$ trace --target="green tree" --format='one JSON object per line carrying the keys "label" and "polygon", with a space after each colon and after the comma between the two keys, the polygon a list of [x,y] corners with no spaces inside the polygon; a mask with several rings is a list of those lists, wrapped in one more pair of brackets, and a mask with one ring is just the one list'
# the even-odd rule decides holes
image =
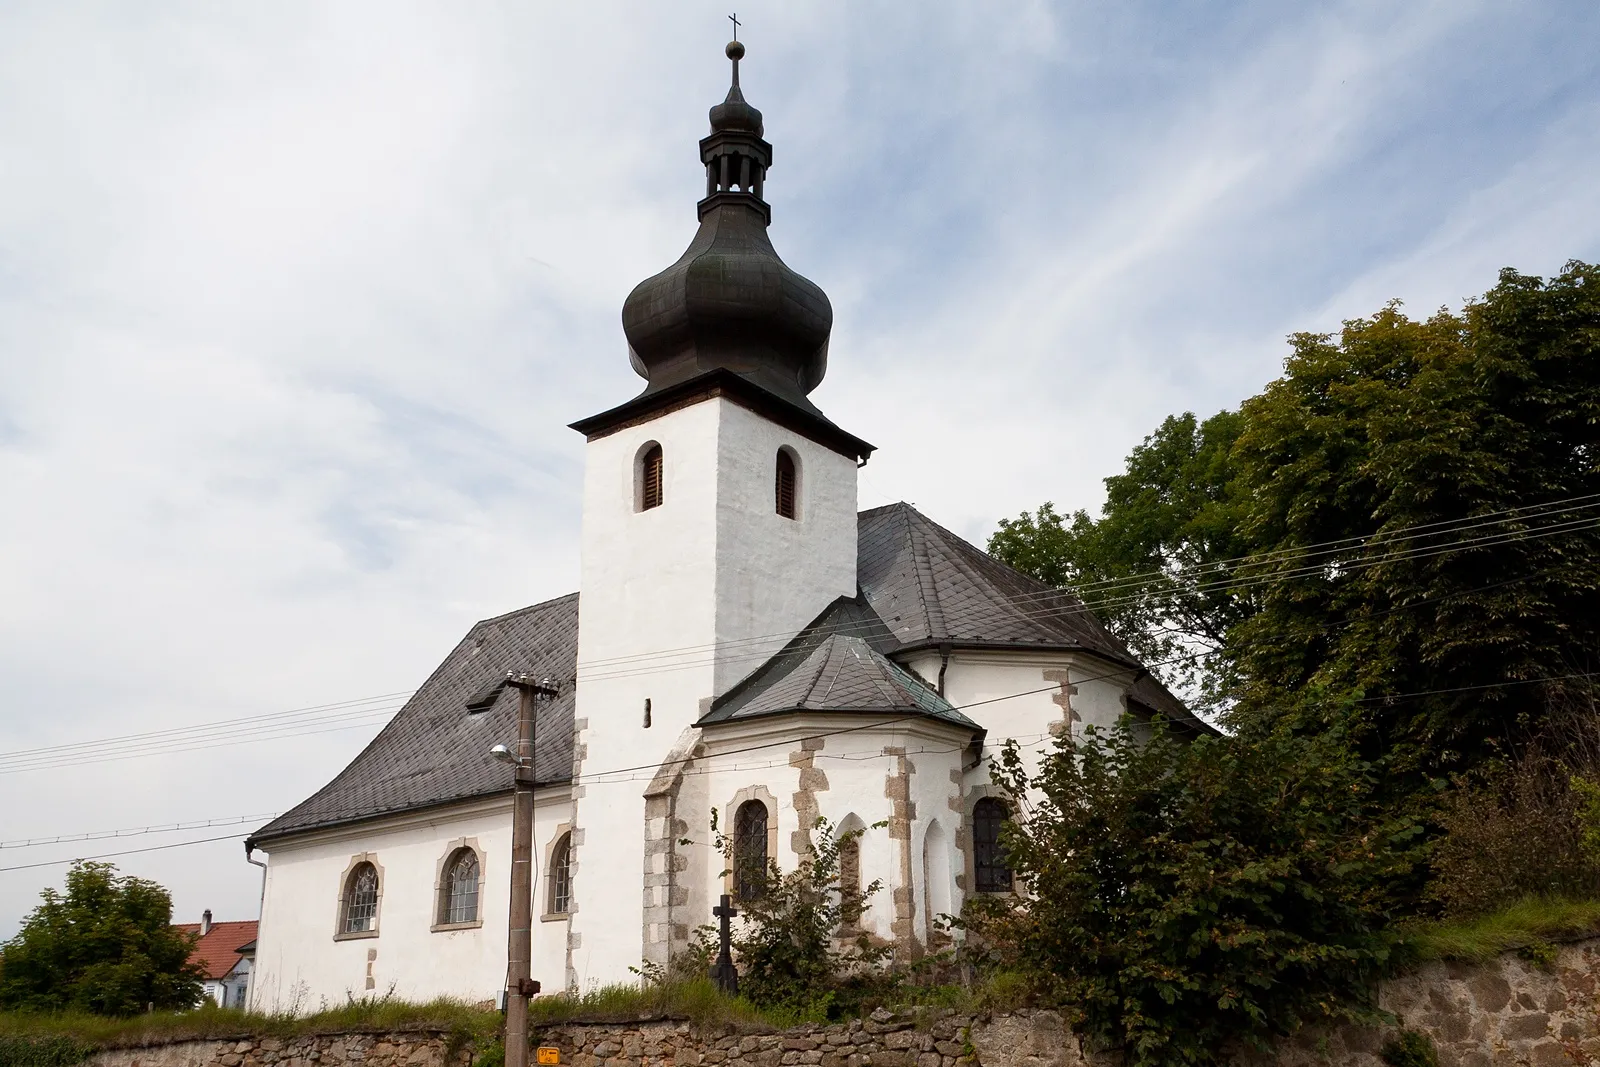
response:
{"label": "green tree", "polygon": [[1248,604],[1214,581],[1226,573],[1226,562],[1247,552],[1250,546],[1239,534],[1231,451],[1242,426],[1238,413],[1223,411],[1201,422],[1191,413],[1170,417],[1128,457],[1125,472],[1106,479],[1107,499],[1099,521],[1080,510],[1065,518],[1049,503],[1011,520],[1001,520],[987,548],[998,558],[1050,584],[1079,588],[1100,619],[1145,662],[1159,664],[1160,676],[1202,704],[1214,704],[1225,689],[1197,653],[1223,650],[1229,630],[1248,610]]}
{"label": "green tree", "polygon": [[136,1014],[152,1006],[158,1010],[185,1009],[200,999],[202,972],[189,958],[196,939],[171,925],[171,896],[162,886],[148,880],[116,875],[114,865],[79,861],[67,874],[65,894],[50,887],[16,936],[4,945],[0,965],[0,1007],[35,1011],[81,1011],[114,1016]]}
{"label": "green tree", "polygon": [[1076,743],[1064,736],[1036,773],[1029,776],[1014,744],[1006,750],[995,773],[1019,814],[1002,834],[1007,858],[1025,890],[1019,899],[978,898],[962,919],[981,942],[1002,947],[1001,965],[1024,972],[1045,1000],[1068,1005],[1085,1035],[1126,1052],[1133,1066],[1224,1063],[1241,1042],[1260,1046],[1307,1023],[1350,1016],[1367,1004],[1372,981],[1390,966],[1389,920],[1415,878],[1420,826],[1388,815],[1377,798],[1378,769],[1357,757],[1338,734],[1306,737],[1280,729],[1185,742],[1125,721],[1107,732],[1091,729]]}
{"label": "green tree", "polygon": [[[1330,715],[1354,716],[1369,754],[1392,752],[1388,766],[1411,784],[1477,763],[1499,742],[1537,728],[1547,708],[1588,687],[1600,641],[1600,268],[1576,261],[1548,280],[1503,270],[1496,286],[1461,310],[1414,321],[1393,302],[1369,318],[1347,321],[1339,335],[1295,334],[1283,376],[1239,408],[1195,426],[1191,415],[1169,421],[1130,456],[1126,472],[1110,479],[1103,517],[1052,523],[1053,509],[1002,525],[990,551],[1048,581],[1075,586],[1140,653],[1159,655],[1173,640],[1209,647],[1210,696],[1235,703],[1234,720],[1284,720],[1320,730]],[[1153,570],[1157,580],[1115,587],[1088,583]],[[1311,691],[1339,693],[1349,700],[1307,702]]]}

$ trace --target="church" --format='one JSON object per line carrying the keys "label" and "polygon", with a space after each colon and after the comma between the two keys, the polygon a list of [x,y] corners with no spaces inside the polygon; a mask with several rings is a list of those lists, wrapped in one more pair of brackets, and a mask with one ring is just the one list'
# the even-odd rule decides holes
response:
{"label": "church", "polygon": [[[774,157],[759,113],[738,86],[743,45],[731,43],[732,85],[698,147],[707,178],[695,235],[679,261],[636,286],[621,310],[633,368],[647,383],[640,395],[571,425],[587,442],[582,500],[581,591],[477,622],[366,749],[326,786],[246,840],[267,858],[250,1005],[257,1010],[307,1012],[365,995],[494,1001],[506,984],[513,771],[489,750],[516,740],[518,696],[508,672],[555,681],[536,708],[533,975],[548,993],[637,980],[631,969],[681,953],[722,895],[758,892],[739,875],[771,860],[791,871],[820,832],[864,831],[841,865],[841,878],[881,885],[860,925],[908,961],[942,943],[940,916],[957,913],[970,896],[1014,891],[996,836],[1009,811],[989,775],[994,754],[1010,739],[1036,758],[1055,736],[1126,716],[1196,729],[1186,710],[1078,600],[1008,568],[906,504],[857,511],[857,473],[874,446],[829,419],[810,397],[825,377],[833,310],[823,290],[781,261],[768,236],[767,173]],[[731,840],[732,858],[714,846],[713,820]]]}

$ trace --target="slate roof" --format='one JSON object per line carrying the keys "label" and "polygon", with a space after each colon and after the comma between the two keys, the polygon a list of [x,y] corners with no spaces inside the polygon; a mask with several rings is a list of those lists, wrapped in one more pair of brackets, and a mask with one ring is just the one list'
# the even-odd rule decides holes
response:
{"label": "slate roof", "polygon": [[862,599],[840,599],[766,664],[714,702],[711,709],[696,725],[705,726],[795,711],[821,711],[926,716],[982,733],[982,729],[921,681],[874,649],[874,641],[888,638],[888,631]]}
{"label": "slate roof", "polygon": [[[1063,650],[1080,649],[1141,672],[1137,659],[1075,597],[1024,576],[902,503],[861,512],[858,527],[858,598],[839,600],[782,652],[719,700],[703,722],[775,712],[809,678],[814,683],[803,706],[860,702],[862,712],[916,706],[921,712],[978,727],[956,711],[922,703],[932,691],[885,657],[920,647]],[[578,593],[477,623],[360,756],[316,794],[256,832],[245,844],[250,847],[296,832],[510,791],[510,770],[486,756],[489,746],[515,737],[515,693],[497,685],[509,669],[560,679],[561,695],[538,709],[537,780],[554,784],[570,779],[578,628]],[[1160,683],[1144,673],[1131,688],[1130,699],[1172,719],[1179,728],[1208,730]],[[832,669],[837,697],[819,697],[817,687]],[[836,639],[816,663],[810,663],[828,635]]]}
{"label": "slate roof", "polygon": [[558,679],[562,686],[557,700],[537,705],[535,775],[539,783],[567,782],[571,773],[579,596],[569,595],[477,623],[370,744],[341,773],[311,797],[263,827],[246,842],[247,848],[290,832],[335,825],[377,815],[510,791],[512,771],[486,754],[493,744],[516,739],[517,692],[500,686],[482,712],[468,712],[467,701],[493,690],[509,669]]}
{"label": "slate roof", "polygon": [[[200,964],[207,979],[219,980],[227,976],[241,960],[240,948],[252,946],[257,936],[258,920],[213,922],[209,931],[199,938],[189,959]],[[173,924],[185,932],[199,934],[202,927],[199,923]]]}

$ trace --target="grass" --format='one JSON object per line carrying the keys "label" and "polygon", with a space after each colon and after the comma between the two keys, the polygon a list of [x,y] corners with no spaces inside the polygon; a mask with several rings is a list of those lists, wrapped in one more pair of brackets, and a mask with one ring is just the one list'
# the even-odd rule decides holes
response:
{"label": "grass", "polygon": [[1445,920],[1416,925],[1405,931],[1403,943],[1409,954],[1418,961],[1440,960],[1487,961],[1505,952],[1525,949],[1543,943],[1564,941],[1600,933],[1600,901],[1556,898],[1529,898],[1487,915],[1467,919]]}
{"label": "grass", "polygon": [[126,1047],[191,1039],[210,1039],[255,1036],[293,1037],[319,1033],[429,1030],[443,1032],[454,1041],[490,1039],[500,1027],[500,1014],[446,999],[414,1005],[385,997],[354,1000],[342,1006],[300,1017],[284,1013],[260,1014],[208,1005],[186,1012],[159,1012],[124,1018],[113,1018],[80,1013],[40,1013],[0,1012],[0,1039],[42,1041],[59,1037],[95,1048]]}
{"label": "grass", "polygon": [[660,983],[607,985],[582,994],[538,997],[530,1003],[531,1024],[535,1027],[569,1023],[631,1022],[646,1019],[685,1019],[701,1027],[728,1025],[744,1028],[782,1029],[797,1023],[816,1020],[791,1017],[786,1013],[760,1009],[741,998],[731,998],[722,994],[709,979],[701,978]]}

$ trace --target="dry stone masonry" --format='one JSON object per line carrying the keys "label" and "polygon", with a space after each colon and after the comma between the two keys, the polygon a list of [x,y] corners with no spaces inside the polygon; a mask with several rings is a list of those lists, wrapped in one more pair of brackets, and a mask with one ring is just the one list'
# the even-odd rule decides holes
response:
{"label": "dry stone masonry", "polygon": [[[1560,947],[1546,966],[1508,954],[1488,964],[1437,963],[1384,985],[1379,1006],[1394,1017],[1395,1025],[1341,1027],[1302,1033],[1270,1057],[1241,1057],[1251,1067],[1382,1067],[1380,1047],[1399,1026],[1427,1034],[1437,1048],[1441,1067],[1567,1067],[1600,1064],[1600,937]],[[685,1021],[560,1025],[536,1030],[537,1041],[560,1049],[563,1067],[1118,1067],[1116,1055],[1086,1052],[1058,1012],[1037,1011],[985,1016],[954,1014],[897,1015],[881,1010],[864,1019],[836,1025],[813,1025],[775,1033],[701,1028]],[[449,1036],[435,1031],[179,1042],[159,1047],[108,1050],[90,1059],[93,1067],[470,1067],[473,1049],[453,1048]]]}

